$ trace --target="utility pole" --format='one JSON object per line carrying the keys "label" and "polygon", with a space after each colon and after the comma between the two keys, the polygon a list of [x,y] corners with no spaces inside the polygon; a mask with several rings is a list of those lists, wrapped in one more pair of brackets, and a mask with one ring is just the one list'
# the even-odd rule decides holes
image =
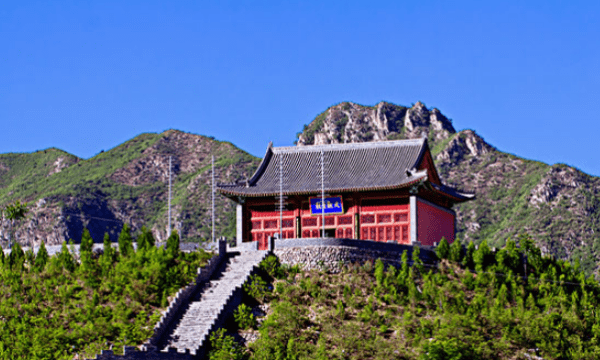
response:
{"label": "utility pole", "polygon": [[215,242],[215,181],[214,160],[214,155],[212,156],[211,165],[212,169],[211,174],[212,172],[212,186],[211,190],[212,198],[212,242]]}
{"label": "utility pole", "polygon": [[324,165],[324,152],[322,149],[320,153],[321,157],[321,198],[322,220],[322,237],[325,238],[325,195],[324,184],[325,180]]}
{"label": "utility pole", "polygon": [[172,166],[172,156],[170,156],[169,159],[169,187],[168,192],[169,190],[168,199],[168,231],[167,236],[168,238],[171,234],[171,206],[172,186],[172,176],[171,172]]}
{"label": "utility pole", "polygon": [[280,226],[279,239],[283,239],[282,233],[283,225],[282,220],[283,222],[283,153],[279,158],[279,175],[280,189],[279,204],[280,220],[279,224]]}

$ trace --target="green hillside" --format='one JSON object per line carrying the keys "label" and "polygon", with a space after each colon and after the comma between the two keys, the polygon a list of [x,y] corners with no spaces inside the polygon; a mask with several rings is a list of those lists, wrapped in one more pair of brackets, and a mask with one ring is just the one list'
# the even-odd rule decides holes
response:
{"label": "green hillside", "polygon": [[[106,231],[115,239],[123,223],[129,223],[136,232],[144,224],[152,228],[156,237],[163,241],[166,236],[168,188],[169,156],[173,163],[173,223],[186,241],[199,241],[210,237],[210,204],[211,156],[215,156],[216,178],[218,182],[230,182],[251,173],[258,162],[256,158],[230,144],[207,137],[170,130],[160,134],[142,134],[112,149],[85,160],[80,159],[56,149],[51,149],[28,154],[0,154],[0,205],[19,199],[34,204],[43,198],[43,205],[35,206],[22,227],[19,239],[24,243],[27,238],[34,238],[37,245],[43,240],[48,244],[60,243],[64,239],[79,239],[84,225],[88,227],[96,241],[100,241]],[[233,207],[230,201],[217,196],[217,212],[216,225],[218,235],[234,236]]]}
{"label": "green hillside", "polygon": [[[600,285],[592,278],[586,278],[577,265],[543,256],[529,237],[520,237],[521,249],[510,240],[505,248],[493,253],[484,241],[477,251],[472,242],[464,252],[457,244],[439,248],[440,264],[429,266],[409,258],[405,252],[400,267],[386,266],[380,261],[345,266],[340,273],[313,270],[304,272],[294,268],[277,268],[273,257],[262,263],[263,279],[256,277],[245,288],[253,297],[246,302],[250,307],[260,304],[269,311],[257,326],[243,304],[236,313],[238,327],[229,329],[244,338],[253,333],[259,336],[247,346],[231,350],[231,338],[221,332],[213,336],[214,348],[211,359],[505,359],[534,359],[538,356],[545,359],[597,359],[600,355],[600,324],[596,309],[600,302]],[[525,272],[523,257],[528,256]],[[267,285],[270,280],[273,284],[273,291]]]}

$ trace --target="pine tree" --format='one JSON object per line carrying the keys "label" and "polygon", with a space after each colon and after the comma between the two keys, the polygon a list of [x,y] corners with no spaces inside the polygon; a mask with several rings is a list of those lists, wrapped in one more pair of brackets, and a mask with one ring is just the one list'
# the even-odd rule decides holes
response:
{"label": "pine tree", "polygon": [[497,253],[495,258],[498,265],[501,271],[505,272],[509,270],[516,272],[519,272],[520,264],[520,255],[517,249],[514,241],[508,239],[506,245]]}
{"label": "pine tree", "polygon": [[419,271],[417,273],[422,274],[424,270],[423,262],[421,258],[420,257],[420,247],[416,244],[414,247],[413,245],[412,260],[414,268]]}
{"label": "pine tree", "polygon": [[103,243],[103,253],[99,259],[99,263],[102,270],[103,275],[107,275],[110,271],[112,267],[114,260],[115,255],[115,251],[112,247],[112,244],[108,233],[105,233]]}
{"label": "pine tree", "polygon": [[119,251],[122,257],[127,257],[133,253],[133,239],[132,239],[129,226],[125,223],[120,234],[118,239]]}
{"label": "pine tree", "polygon": [[93,246],[93,240],[87,228],[84,228],[83,231],[81,240],[80,245],[80,254],[82,254],[85,252],[87,252],[91,254]]}
{"label": "pine tree", "polygon": [[166,248],[168,253],[174,258],[178,258],[177,257],[179,253],[180,243],[180,239],[178,234],[176,230],[173,230],[171,234],[167,240]]}
{"label": "pine tree", "polygon": [[11,250],[11,252],[8,258],[9,265],[11,269],[19,271],[22,270],[23,265],[25,258],[24,252],[23,251],[19,243],[15,242]]}
{"label": "pine tree", "polygon": [[474,256],[475,251],[476,251],[474,243],[470,241],[467,247],[465,256],[463,260],[463,266],[464,266],[469,269],[473,269],[475,267]]}
{"label": "pine tree", "polygon": [[137,240],[138,249],[142,250],[146,250],[150,248],[155,246],[155,240],[152,234],[151,230],[147,229],[144,225],[141,230],[141,234],[139,236]]}
{"label": "pine tree", "polygon": [[450,261],[457,263],[461,263],[463,255],[462,253],[463,251],[462,246],[459,240],[455,239],[453,243],[451,244],[449,257]]}
{"label": "pine tree", "polygon": [[45,245],[44,241],[42,241],[37,253],[35,260],[35,268],[39,271],[43,270],[45,266],[48,261],[49,256],[46,248]]}
{"label": "pine tree", "polygon": [[75,262],[72,255],[67,246],[67,242],[63,241],[60,254],[59,255],[60,260],[62,264],[63,268],[71,272],[75,270]]}
{"label": "pine tree", "polygon": [[448,243],[445,237],[442,237],[439,244],[436,248],[435,250],[436,254],[439,259],[448,259],[450,251],[450,248]]}
{"label": "pine tree", "polygon": [[492,266],[494,256],[488,245],[485,239],[479,246],[478,250],[474,253],[474,260],[476,267],[477,271],[482,271],[487,269],[491,264]]}

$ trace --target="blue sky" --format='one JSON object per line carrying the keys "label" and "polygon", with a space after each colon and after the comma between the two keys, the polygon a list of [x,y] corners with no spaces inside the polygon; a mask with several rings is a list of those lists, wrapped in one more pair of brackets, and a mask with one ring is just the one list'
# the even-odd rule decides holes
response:
{"label": "blue sky", "polygon": [[530,1],[526,2],[436,1],[301,1],[268,2],[262,1],[105,1],[101,2],[67,1],[2,1],[0,15],[0,152],[28,152],[55,146],[85,159],[145,132],[160,132],[172,128],[226,140],[259,157],[270,140],[277,146],[291,145],[297,132],[327,107],[346,100],[369,106],[383,100],[407,106],[419,100],[442,111],[459,129],[471,128],[500,150],[549,163],[564,162],[596,176],[600,175],[600,161],[597,154],[600,128],[600,2]]}

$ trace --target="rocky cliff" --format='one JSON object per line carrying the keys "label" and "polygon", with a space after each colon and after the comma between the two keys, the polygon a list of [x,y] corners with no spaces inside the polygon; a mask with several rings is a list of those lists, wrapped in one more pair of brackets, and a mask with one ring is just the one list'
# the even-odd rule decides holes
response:
{"label": "rocky cliff", "polygon": [[319,115],[297,135],[297,145],[376,141],[427,137],[440,174],[445,183],[459,188],[476,191],[476,200],[456,206],[459,239],[466,241],[472,240],[478,243],[485,239],[493,246],[502,246],[509,237],[515,238],[519,233],[527,232],[535,238],[541,248],[548,254],[579,261],[588,272],[597,271],[600,254],[600,178],[590,176],[574,168],[562,164],[550,165],[525,159],[500,151],[486,142],[473,130],[455,131],[451,121],[437,109],[428,109],[421,101],[409,107],[382,102],[374,106],[366,106],[345,102],[331,107]]}

